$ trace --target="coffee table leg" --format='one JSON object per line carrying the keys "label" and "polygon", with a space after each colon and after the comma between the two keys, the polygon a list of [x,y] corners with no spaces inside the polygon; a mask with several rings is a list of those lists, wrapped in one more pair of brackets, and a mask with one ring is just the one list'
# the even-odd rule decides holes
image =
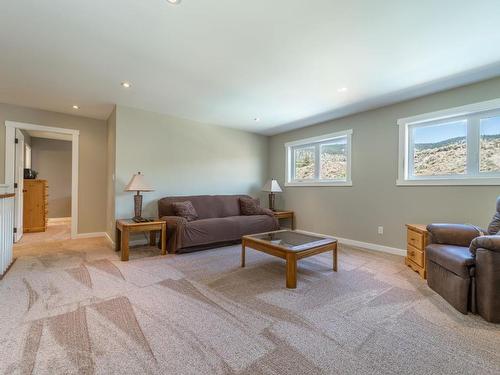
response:
{"label": "coffee table leg", "polygon": [[286,287],[288,288],[295,289],[297,284],[297,262],[296,255],[293,253],[287,253],[286,256]]}
{"label": "coffee table leg", "polygon": [[333,269],[336,273],[337,272],[338,264],[338,258],[337,245],[335,242],[332,253],[333,255]]}
{"label": "coffee table leg", "polygon": [[242,242],[242,246],[241,259],[241,267],[245,267],[245,242]]}

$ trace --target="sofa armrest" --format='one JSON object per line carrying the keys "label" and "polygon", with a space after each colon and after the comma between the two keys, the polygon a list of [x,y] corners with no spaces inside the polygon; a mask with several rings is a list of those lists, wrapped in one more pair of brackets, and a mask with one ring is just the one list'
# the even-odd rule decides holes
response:
{"label": "sofa armrest", "polygon": [[176,216],[164,216],[159,219],[166,222],[167,230],[167,251],[170,253],[175,253],[178,249],[182,247],[182,242],[181,244],[182,238],[181,233],[184,227],[188,221],[184,217]]}
{"label": "sofa armrest", "polygon": [[431,224],[426,227],[430,234],[430,243],[445,244],[458,246],[469,247],[473,239],[484,234],[480,229],[472,225],[464,224],[438,224]]}
{"label": "sofa armrest", "polygon": [[163,216],[165,217],[161,217],[160,220],[166,221],[167,225],[168,226],[172,228],[173,228],[185,225],[187,223],[187,219],[183,218],[185,217],[177,216]]}
{"label": "sofa armrest", "polygon": [[475,257],[477,249],[482,248],[491,251],[500,253],[500,235],[489,235],[485,236],[481,236],[476,238],[472,241],[469,250]]}

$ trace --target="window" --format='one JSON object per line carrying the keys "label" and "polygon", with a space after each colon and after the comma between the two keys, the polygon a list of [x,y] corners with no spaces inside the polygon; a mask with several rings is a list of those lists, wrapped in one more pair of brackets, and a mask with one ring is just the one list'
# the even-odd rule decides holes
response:
{"label": "window", "polygon": [[351,146],[352,130],[345,131],[288,143],[285,145],[286,149],[286,186],[348,186],[352,185],[350,168],[351,162]]}
{"label": "window", "polygon": [[414,117],[399,120],[400,132],[400,149],[398,185],[500,185],[500,100],[490,101]]}

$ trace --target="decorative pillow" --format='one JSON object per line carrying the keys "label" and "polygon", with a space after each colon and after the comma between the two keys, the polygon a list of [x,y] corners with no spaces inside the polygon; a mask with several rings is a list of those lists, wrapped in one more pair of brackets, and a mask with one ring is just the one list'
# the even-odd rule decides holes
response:
{"label": "decorative pillow", "polygon": [[246,216],[253,215],[265,215],[274,216],[272,211],[266,208],[264,208],[260,207],[260,201],[259,199],[247,198],[239,198],[240,208],[241,214]]}
{"label": "decorative pillow", "polygon": [[197,213],[191,201],[185,201],[183,202],[173,202],[172,205],[174,212],[176,216],[184,217],[188,222],[196,220],[199,218]]}

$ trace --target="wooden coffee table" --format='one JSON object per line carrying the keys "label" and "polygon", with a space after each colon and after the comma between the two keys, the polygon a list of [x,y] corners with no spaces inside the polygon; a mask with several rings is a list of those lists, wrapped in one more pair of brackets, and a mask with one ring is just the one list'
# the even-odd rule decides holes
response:
{"label": "wooden coffee table", "polygon": [[337,271],[338,256],[337,251],[337,240],[317,234],[311,234],[293,230],[282,230],[272,232],[243,236],[242,241],[241,266],[245,268],[245,249],[248,247],[286,260],[286,288],[296,288],[297,284],[297,261],[301,259],[322,253],[332,251],[333,255],[333,271]]}

